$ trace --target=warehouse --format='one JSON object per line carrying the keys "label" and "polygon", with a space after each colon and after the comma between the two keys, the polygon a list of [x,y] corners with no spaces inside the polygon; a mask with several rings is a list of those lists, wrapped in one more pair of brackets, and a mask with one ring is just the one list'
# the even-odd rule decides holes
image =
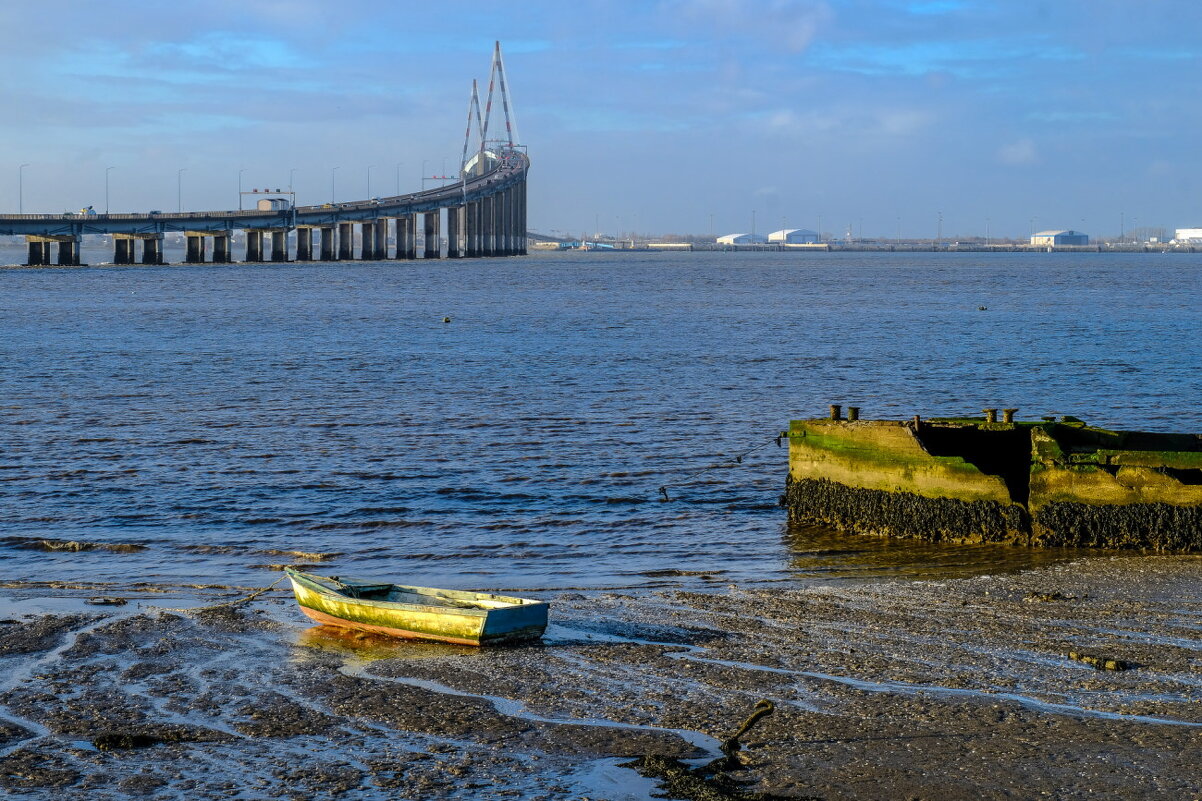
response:
{"label": "warehouse", "polygon": [[759,234],[738,233],[734,233],[718,237],[715,244],[724,245],[737,245],[766,244],[767,240],[764,236]]}
{"label": "warehouse", "polygon": [[771,233],[768,238],[769,243],[790,244],[810,244],[819,242],[819,236],[817,232],[807,229],[784,229]]}
{"label": "warehouse", "polygon": [[1037,233],[1031,236],[1029,244],[1039,246],[1083,246],[1089,244],[1089,235],[1071,230],[1049,230]]}

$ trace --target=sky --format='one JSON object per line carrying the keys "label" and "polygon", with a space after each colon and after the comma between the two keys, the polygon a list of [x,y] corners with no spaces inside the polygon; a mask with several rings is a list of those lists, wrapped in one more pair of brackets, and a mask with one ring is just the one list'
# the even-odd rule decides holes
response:
{"label": "sky", "polygon": [[493,40],[502,41],[519,138],[530,154],[529,221],[531,230],[546,233],[720,234],[797,227],[868,237],[1024,237],[1034,230],[1070,228],[1105,237],[1133,228],[1202,226],[1202,102],[1202,3],[1189,0],[648,0],[640,2],[364,2],[357,0],[185,0],[160,2],[13,0],[0,9],[0,210],[55,213],[93,205],[114,211],[236,208],[238,187],[295,188],[300,204],[350,200],[420,189],[423,177],[455,172],[462,152],[471,80],[487,84]]}

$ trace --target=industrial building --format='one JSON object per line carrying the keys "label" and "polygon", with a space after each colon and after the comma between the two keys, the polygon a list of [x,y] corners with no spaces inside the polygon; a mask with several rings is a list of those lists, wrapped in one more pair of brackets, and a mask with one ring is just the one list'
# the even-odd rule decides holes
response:
{"label": "industrial building", "polygon": [[1182,228],[1175,231],[1175,242],[1185,244],[1202,244],[1202,228]]}
{"label": "industrial building", "polygon": [[769,243],[788,244],[809,244],[818,243],[819,239],[818,233],[814,231],[806,229],[783,229],[769,234],[768,239]]}
{"label": "industrial building", "polygon": [[724,245],[737,245],[766,244],[767,240],[764,236],[759,234],[739,233],[734,233],[718,237],[715,244]]}
{"label": "industrial building", "polygon": [[1089,235],[1071,230],[1049,230],[1038,232],[1030,237],[1030,244],[1037,246],[1083,246],[1089,244]]}

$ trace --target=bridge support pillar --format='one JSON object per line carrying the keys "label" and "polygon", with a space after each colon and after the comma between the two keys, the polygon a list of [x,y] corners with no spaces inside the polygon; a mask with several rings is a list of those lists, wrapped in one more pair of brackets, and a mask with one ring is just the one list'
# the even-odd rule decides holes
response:
{"label": "bridge support pillar", "polygon": [[415,214],[407,214],[397,219],[397,246],[396,259],[412,260],[416,258]]}
{"label": "bridge support pillar", "polygon": [[526,194],[526,181],[522,180],[516,187],[518,208],[516,217],[518,242],[517,247],[517,255],[528,256],[527,227]]}
{"label": "bridge support pillar", "polygon": [[375,259],[375,224],[371,222],[362,222],[360,229],[360,258],[365,261]]}
{"label": "bridge support pillar", "polygon": [[150,265],[161,265],[165,263],[163,259],[162,234],[152,237],[142,238],[142,263]]}
{"label": "bridge support pillar", "polygon": [[27,266],[39,266],[49,263],[49,243],[45,243],[40,241],[29,241],[27,238],[28,249]]}
{"label": "bridge support pillar", "polygon": [[480,201],[480,252],[482,256],[489,257],[496,255],[494,245],[495,195],[485,196]]}
{"label": "bridge support pillar", "polygon": [[297,241],[296,261],[311,261],[313,257],[312,252],[312,240],[313,229],[309,227],[301,227],[296,229]]}
{"label": "bridge support pillar", "polygon": [[263,261],[263,235],[262,231],[252,230],[245,231],[246,239],[246,252],[245,261],[255,263]]}
{"label": "bridge support pillar", "polygon": [[135,263],[134,240],[126,238],[114,238],[114,251],[113,264],[126,265]]}
{"label": "bridge support pillar", "polygon": [[503,189],[496,196],[496,256],[510,256],[510,211],[510,190]]}
{"label": "bridge support pillar", "polygon": [[336,241],[337,231],[336,226],[323,226],[321,229],[321,244],[320,257],[322,261],[329,262],[338,260],[338,253]]}
{"label": "bridge support pillar", "polygon": [[338,258],[341,260],[354,260],[354,223],[339,223],[339,251]]}
{"label": "bridge support pillar", "polygon": [[440,210],[436,209],[429,212],[423,213],[424,239],[424,246],[423,259],[437,259],[441,257]]}
{"label": "bridge support pillar", "polygon": [[204,263],[205,259],[205,237],[199,234],[195,235],[190,234],[186,236],[186,248],[185,263],[191,264]]}
{"label": "bridge support pillar", "polygon": [[374,258],[378,260],[388,259],[388,236],[389,220],[386,218],[380,218],[375,221],[375,233]]}
{"label": "bridge support pillar", "polygon": [[464,207],[465,212],[464,219],[464,234],[465,256],[469,258],[479,257],[478,236],[478,205],[477,201],[470,201]]}
{"label": "bridge support pillar", "polygon": [[81,237],[74,237],[63,238],[58,241],[58,264],[61,266],[75,266],[80,264],[79,251],[79,246]]}
{"label": "bridge support pillar", "polygon": [[463,240],[464,236],[463,224],[464,214],[464,206],[453,206],[447,208],[447,258],[452,259],[462,258],[464,254]]}
{"label": "bridge support pillar", "polygon": [[283,230],[274,230],[270,232],[271,236],[272,249],[271,262],[289,262],[288,241],[289,230],[285,229]]}
{"label": "bridge support pillar", "polygon": [[227,232],[215,234],[213,245],[213,263],[218,264],[224,264],[231,263],[231,234]]}

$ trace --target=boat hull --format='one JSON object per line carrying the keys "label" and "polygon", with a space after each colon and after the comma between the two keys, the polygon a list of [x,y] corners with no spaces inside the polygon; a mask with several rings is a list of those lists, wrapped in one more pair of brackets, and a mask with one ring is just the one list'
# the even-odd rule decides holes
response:
{"label": "boat hull", "polygon": [[[499,644],[535,639],[541,636],[547,624],[547,603],[473,593],[423,588],[398,588],[416,591],[415,597],[425,597],[426,603],[401,603],[352,597],[335,591],[310,576],[289,571],[289,575],[298,604],[305,615],[319,623],[397,637],[476,646]],[[472,603],[486,604],[481,607],[470,607]]]}

